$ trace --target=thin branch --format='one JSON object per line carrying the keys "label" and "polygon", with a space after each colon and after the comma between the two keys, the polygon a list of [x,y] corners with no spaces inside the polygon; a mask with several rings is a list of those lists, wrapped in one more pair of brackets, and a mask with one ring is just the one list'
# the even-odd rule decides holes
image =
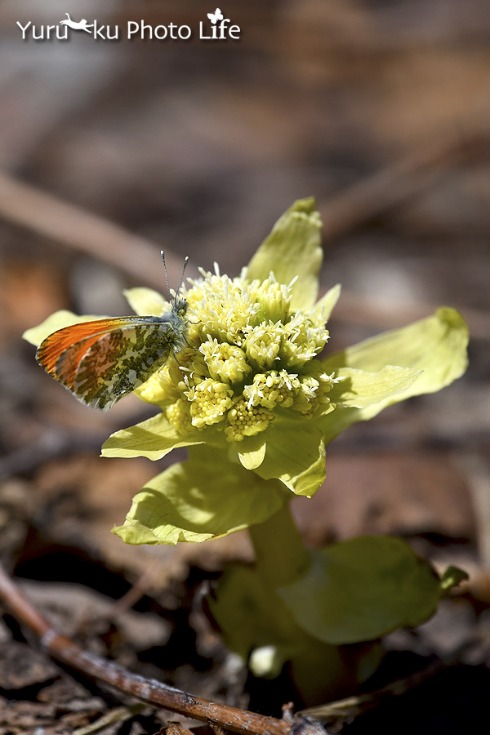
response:
{"label": "thin branch", "polygon": [[[453,126],[383,169],[369,176],[323,203],[319,207],[325,223],[326,240],[330,242],[357,228],[369,220],[386,212],[435,185],[448,169],[463,160],[468,160],[489,136],[489,113],[484,109]],[[134,234],[100,216],[95,215],[24,183],[4,173],[0,173],[0,218],[44,236],[63,245],[108,263],[136,280],[160,290],[162,286],[162,277],[155,264],[162,246]],[[345,293],[335,313],[342,318],[377,325],[388,318],[386,306]],[[474,309],[464,309],[464,315],[469,324],[472,335],[485,340],[490,333],[490,321],[488,313]],[[178,258],[165,248],[171,281],[176,283],[181,272],[181,264]],[[417,307],[417,316],[422,316],[433,311],[432,304]],[[393,326],[399,326],[394,319]]]}
{"label": "thin branch", "polygon": [[79,728],[73,732],[73,735],[94,735],[104,729],[113,724],[118,724],[133,718],[145,709],[145,704],[138,704],[127,707],[119,707],[110,711],[101,717],[96,721],[86,726]]}
{"label": "thin branch", "polygon": [[[162,274],[156,265],[160,258],[161,246],[129,232],[123,228],[102,217],[90,213],[74,205],[66,203],[56,197],[17,180],[5,174],[0,174],[0,217],[14,224],[28,229],[38,234],[107,263],[128,274],[133,278],[159,289],[162,287]],[[178,258],[165,248],[171,281],[176,281],[181,272],[182,268]]]}
{"label": "thin branch", "polygon": [[[49,238],[63,245],[105,262],[125,273],[135,280],[161,290],[163,277],[155,265],[160,256],[161,246],[146,239],[134,235],[100,216],[95,215],[0,173],[0,218]],[[382,212],[421,188],[423,182],[410,178],[420,165],[427,166],[431,157],[424,153],[413,161],[410,156],[385,171],[371,177],[334,198],[322,207],[326,224],[327,238],[331,240],[362,224],[364,220]],[[404,322],[405,311],[415,318],[421,318],[434,311],[436,306],[428,303],[397,310],[395,314],[383,304],[345,292],[334,314],[337,318],[369,325],[395,327]],[[490,318],[487,312],[466,308],[463,314],[469,325],[472,336],[487,340],[490,334]],[[180,259],[166,248],[166,256],[171,282],[177,282],[183,269]],[[451,145],[446,141],[445,154],[451,159]],[[454,139],[451,144],[459,149],[462,143],[461,139]],[[438,148],[438,158],[443,152]]]}
{"label": "thin branch", "polygon": [[392,682],[384,687],[366,694],[346,698],[315,707],[312,707],[302,711],[302,715],[315,718],[325,722],[349,719],[376,708],[387,698],[404,694],[437,675],[448,666],[444,662],[436,661],[423,670],[403,679]]}
{"label": "thin branch", "polygon": [[[90,213],[3,173],[0,177],[0,216],[6,220],[106,262],[155,287],[161,287],[161,278],[155,267],[155,250],[160,250],[161,246],[133,234],[104,218]],[[325,223],[326,238],[330,241],[343,235],[375,216],[381,214],[434,184],[448,168],[461,159],[467,159],[470,150],[483,140],[488,140],[488,115],[483,113],[460,125],[459,132],[444,132],[417,149],[330,199],[320,206]],[[172,279],[177,277],[177,259],[169,253],[168,258]]]}
{"label": "thin branch", "polygon": [[326,723],[343,721],[365,713],[380,706],[389,698],[403,695],[416,688],[448,669],[459,664],[468,652],[479,651],[482,658],[487,654],[489,637],[484,624],[475,629],[448,655],[443,658],[433,662],[424,669],[416,672],[404,678],[393,681],[383,687],[361,695],[349,697],[306,709],[296,713],[296,717],[303,716],[307,718],[314,718]]}
{"label": "thin branch", "polygon": [[452,167],[458,163],[469,159],[489,138],[489,110],[483,110],[461,121],[454,121],[450,128],[442,131],[437,137],[433,137],[393,163],[378,171],[331,198],[320,207],[325,226],[325,238],[330,241],[346,234],[365,222],[390,210],[432,186]]}
{"label": "thin branch", "polygon": [[27,627],[38,637],[43,648],[55,659],[84,674],[92,677],[121,692],[139,699],[151,705],[164,708],[191,718],[215,724],[225,729],[244,735],[288,735],[291,725],[286,721],[217,703],[195,696],[152,679],[131,673],[123,667],[85,650],[68,638],[56,632],[27,599],[0,565],[0,598],[20,622]]}

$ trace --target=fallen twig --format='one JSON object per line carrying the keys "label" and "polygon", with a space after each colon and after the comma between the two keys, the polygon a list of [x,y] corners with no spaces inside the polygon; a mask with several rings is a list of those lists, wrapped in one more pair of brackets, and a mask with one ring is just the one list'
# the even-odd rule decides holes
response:
{"label": "fallen twig", "polygon": [[100,731],[107,728],[109,725],[121,723],[132,718],[143,710],[146,705],[140,704],[129,707],[119,707],[110,711],[101,717],[96,721],[85,727],[79,728],[73,732],[73,735],[94,735]]}
{"label": "fallen twig", "polygon": [[132,673],[120,665],[84,650],[70,639],[56,632],[26,598],[0,564],[0,598],[19,621],[30,629],[38,637],[43,648],[55,659],[88,676],[93,677],[119,691],[157,707],[162,707],[190,718],[214,724],[224,729],[245,735],[287,735],[291,728],[291,723],[197,697],[153,679],[149,679]]}
{"label": "fallen twig", "polygon": [[350,719],[375,708],[388,697],[399,696],[415,688],[424,682],[432,678],[448,667],[448,663],[437,661],[428,666],[423,670],[405,678],[392,682],[384,687],[362,695],[345,698],[319,706],[306,709],[302,711],[303,715],[316,718],[324,722],[336,721]]}
{"label": "fallen twig", "polygon": [[329,723],[349,720],[377,707],[389,697],[405,694],[450,667],[459,663],[465,653],[475,649],[481,651],[488,647],[489,636],[484,629],[477,629],[466,639],[444,660],[435,661],[423,670],[368,693],[343,699],[301,711],[293,716],[286,705],[282,720],[210,701],[169,686],[158,681],[134,674],[117,664],[84,650],[70,639],[57,633],[25,597],[0,564],[0,598],[20,622],[36,634],[45,650],[55,659],[110,686],[114,689],[141,700],[147,704],[172,711],[190,718],[206,722],[215,728],[233,731],[242,735],[307,735],[328,735],[319,722]]}
{"label": "fallen twig", "polygon": [[333,722],[337,724],[342,721],[351,720],[355,717],[377,708],[390,698],[403,695],[425,683],[449,668],[460,664],[465,654],[475,650],[480,651],[480,656],[484,657],[488,647],[489,636],[485,626],[479,626],[448,655],[431,663],[427,667],[404,678],[393,681],[382,687],[367,693],[342,699],[306,709],[296,714],[322,721],[327,724]]}

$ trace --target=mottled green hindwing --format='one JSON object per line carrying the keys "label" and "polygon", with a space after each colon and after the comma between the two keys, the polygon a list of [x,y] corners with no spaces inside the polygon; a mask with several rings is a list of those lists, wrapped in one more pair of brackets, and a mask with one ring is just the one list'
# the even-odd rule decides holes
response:
{"label": "mottled green hindwing", "polygon": [[179,351],[185,342],[187,301],[179,297],[173,304],[170,312],[159,317],[147,316],[133,316],[99,320],[72,325],[51,334],[41,343],[36,356],[43,368],[85,404],[106,410],[122,397],[142,384],[160,367],[165,363],[171,353]]}

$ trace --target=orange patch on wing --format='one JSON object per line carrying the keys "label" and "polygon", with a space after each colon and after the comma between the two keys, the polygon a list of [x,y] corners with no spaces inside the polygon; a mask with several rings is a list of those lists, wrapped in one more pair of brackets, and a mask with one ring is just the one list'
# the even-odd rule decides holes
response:
{"label": "orange patch on wing", "polygon": [[56,377],[56,369],[59,358],[68,348],[78,346],[77,352],[72,352],[74,375],[81,359],[90,347],[104,334],[115,330],[127,323],[127,319],[121,318],[111,318],[80,323],[63,328],[48,336],[42,343],[37,352],[36,358],[45,370]]}

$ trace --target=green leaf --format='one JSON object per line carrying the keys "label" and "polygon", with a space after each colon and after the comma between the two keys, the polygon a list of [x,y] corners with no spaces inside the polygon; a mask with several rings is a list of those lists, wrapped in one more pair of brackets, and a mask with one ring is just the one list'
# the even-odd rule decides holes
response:
{"label": "green leaf", "polygon": [[131,427],[115,432],[107,439],[102,448],[102,457],[145,457],[151,460],[159,460],[175,448],[200,444],[204,441],[201,435],[196,432],[195,436],[183,438],[166,418],[164,414],[160,414]]}
{"label": "green leaf", "polygon": [[375,372],[371,372],[347,367],[338,369],[337,376],[342,379],[334,388],[330,395],[333,402],[340,404],[344,407],[364,409],[365,418],[370,417],[372,411],[377,413],[380,409],[377,404],[381,403],[385,406],[395,402],[398,398],[398,394],[408,390],[422,373],[417,369],[388,365]]}
{"label": "green leaf", "polygon": [[280,509],[287,497],[279,482],[266,482],[253,473],[247,472],[238,464],[233,464],[223,459],[223,453],[206,448],[193,449],[188,461],[173,466],[155,477],[134,497],[132,506],[125,523],[113,531],[127,543],[136,544],[176,544],[180,542],[200,542],[229,534],[265,520]]}
{"label": "green leaf", "polygon": [[403,328],[386,332],[353,346],[322,361],[323,367],[327,373],[333,372],[346,378],[336,385],[329,396],[336,405],[336,409],[321,419],[326,444],[352,423],[372,418],[388,406],[414,396],[437,391],[461,376],[467,365],[468,329],[462,317],[452,308],[440,308],[432,316]]}
{"label": "green leaf", "polygon": [[468,329],[465,322],[457,311],[448,307],[442,307],[436,311],[434,315],[403,328],[386,332],[364,341],[323,361],[324,368],[328,372],[343,367],[357,368],[367,371],[377,371],[387,365],[394,365],[423,371],[418,380],[401,393],[398,400],[439,390],[452,382],[463,374],[467,366]]}
{"label": "green leaf", "polygon": [[316,303],[314,308],[312,311],[313,318],[317,315],[318,322],[324,323],[328,321],[341,293],[341,285],[339,283],[333,287]]}
{"label": "green leaf", "polygon": [[269,235],[256,252],[248,266],[247,277],[249,281],[256,279],[262,281],[268,278],[271,270],[280,283],[288,284],[297,276],[297,280],[293,286],[292,309],[309,308],[316,302],[318,290],[318,275],[322,262],[321,231],[322,223],[313,198],[296,201],[277,222]]}
{"label": "green leaf", "polygon": [[242,442],[237,443],[237,451],[239,460],[243,467],[248,470],[255,470],[263,463],[266,451],[266,442],[263,433],[250,437],[245,437]]}
{"label": "green leaf", "polygon": [[428,563],[418,557],[406,543],[397,538],[364,536],[343,542],[312,553],[312,563],[306,574],[299,580],[277,591],[292,613],[297,623],[311,635],[327,643],[344,644],[375,639],[399,627],[420,625],[434,613],[442,593],[440,581]]}
{"label": "green leaf", "polygon": [[215,596],[208,598],[209,609],[220,628],[226,645],[245,660],[249,659],[249,667],[255,675],[264,678],[276,677],[285,663],[289,662],[289,671],[305,703],[311,705],[336,697],[345,696],[363,680],[372,674],[379,664],[382,655],[381,646],[374,644],[342,648],[324,643],[306,633],[297,623],[271,584],[266,582],[253,568],[235,564],[227,567],[219,581]]}
{"label": "green leaf", "polygon": [[[279,479],[295,494],[309,497],[315,493],[325,480],[325,450],[321,428],[313,419],[302,425],[301,417],[294,415],[289,419],[287,412],[278,410],[275,419],[261,436],[265,442],[265,455],[263,461],[254,471],[265,479]],[[237,444],[237,448],[241,451],[241,447]]]}
{"label": "green leaf", "polygon": [[79,316],[68,310],[59,310],[51,315],[40,324],[25,331],[23,335],[24,339],[35,346],[39,346],[44,339],[54,332],[65,327],[94,320],[106,318],[102,316],[95,316],[87,315]]}
{"label": "green leaf", "polygon": [[144,316],[159,316],[170,310],[171,306],[161,294],[149,288],[141,287],[134,287],[123,292],[131,308],[137,315]]}
{"label": "green leaf", "polygon": [[211,612],[222,631],[226,644],[245,660],[253,650],[272,645],[276,653],[273,672],[261,672],[261,676],[277,675],[278,660],[280,666],[302,649],[309,637],[296,623],[292,615],[276,593],[271,585],[266,583],[254,569],[236,564],[227,567],[219,581],[215,597],[208,600]]}

